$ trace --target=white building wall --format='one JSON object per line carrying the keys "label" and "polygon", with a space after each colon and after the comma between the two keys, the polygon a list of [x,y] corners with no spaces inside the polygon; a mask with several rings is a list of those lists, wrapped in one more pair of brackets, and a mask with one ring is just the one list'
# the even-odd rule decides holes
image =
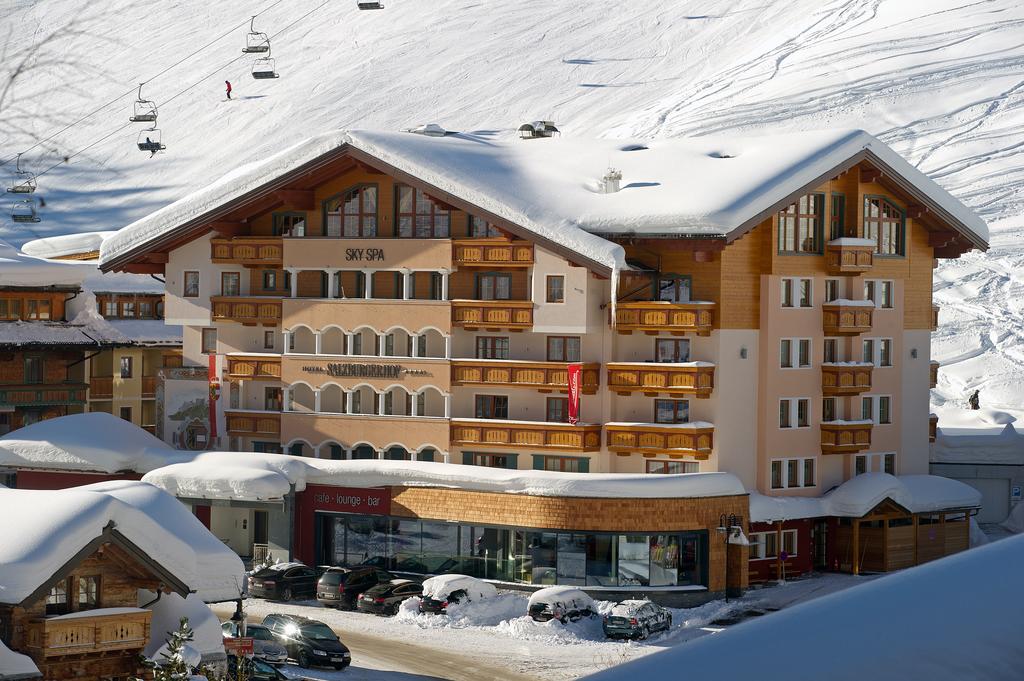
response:
{"label": "white building wall", "polygon": [[[926,474],[929,470],[929,442],[928,428],[930,385],[930,348],[931,332],[927,330],[908,330],[903,333],[902,353],[897,359],[899,369],[902,373],[902,385],[899,426],[901,433],[900,453],[897,459],[897,472],[902,475],[911,474]],[[911,357],[915,349],[917,357]]]}

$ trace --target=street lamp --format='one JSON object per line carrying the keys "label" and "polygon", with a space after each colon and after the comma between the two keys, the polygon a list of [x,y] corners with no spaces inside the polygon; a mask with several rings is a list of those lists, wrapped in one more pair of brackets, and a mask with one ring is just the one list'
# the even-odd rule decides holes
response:
{"label": "street lamp", "polygon": [[726,602],[729,603],[729,545],[733,543],[745,544],[742,528],[742,516],[738,516],[734,514],[722,514],[720,517],[720,524],[715,530],[723,536],[725,549],[725,588]]}

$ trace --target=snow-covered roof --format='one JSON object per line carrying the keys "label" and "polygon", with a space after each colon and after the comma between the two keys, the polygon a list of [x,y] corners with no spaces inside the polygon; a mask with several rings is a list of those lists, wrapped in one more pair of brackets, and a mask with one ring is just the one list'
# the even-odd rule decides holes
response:
{"label": "snow-covered roof", "polygon": [[751,491],[750,496],[750,522],[764,522],[833,516],[838,517],[862,517],[885,499],[890,499],[913,513],[925,513],[947,509],[975,508],[981,506],[981,494],[974,488],[959,481],[939,476],[927,475],[894,476],[884,473],[866,473],[852,478],[821,497],[769,496]]}
{"label": "snow-covered roof", "polygon": [[84,269],[80,263],[70,262],[51,261],[25,254],[6,242],[0,240],[0,282],[3,286],[38,287],[61,285],[76,286],[82,281]]}
{"label": "snow-covered roof", "polygon": [[958,463],[1024,465],[1024,437],[1017,431],[1012,423],[1007,423],[999,429],[984,430],[980,428],[972,430],[964,428],[958,429],[953,428],[945,429],[940,427],[936,441],[930,449],[930,459],[932,463]]}
{"label": "snow-covered roof", "polygon": [[57,258],[94,252],[99,250],[103,241],[116,233],[115,231],[97,231],[53,236],[35,239],[24,243],[21,248],[23,253],[40,258]]}
{"label": "snow-covered roof", "polygon": [[[585,677],[593,681],[633,681],[640,678],[676,678],[683,669],[688,678],[755,678],[761,681],[799,681],[823,678],[833,681],[904,681],[908,679],[935,681],[1001,681],[1019,677],[1024,665],[1024,637],[1011,618],[1024,592],[1024,536],[1009,538],[902,571],[759,618],[755,618],[715,634]],[[779,663],[779,652],[790,648],[799,643],[799,663]]]}
{"label": "snow-covered roof", "polygon": [[130,481],[111,481],[57,491],[8,489],[0,490],[0,515],[4,520],[3,549],[0,553],[0,602],[14,604],[22,602],[83,548],[101,535],[109,524],[151,558],[207,601],[235,599],[240,596],[244,568],[239,558],[205,528],[185,505],[152,485]]}
{"label": "snow-covered roof", "polygon": [[[969,209],[881,142],[862,130],[815,131],[746,138],[711,135],[684,139],[620,140],[564,137],[527,141],[468,133],[436,137],[409,133],[354,130],[326,133],[309,139],[264,160],[241,166],[212,184],[129,225],[102,243],[101,261],[104,265],[234,200],[240,199],[303,165],[348,146],[446,192],[610,269],[626,269],[622,248],[596,235],[607,234],[726,236],[862,152],[872,154],[953,218],[975,243],[988,243],[988,226]],[[599,191],[598,181],[610,166],[623,171],[622,190],[608,194]]]}
{"label": "snow-covered roof", "polygon": [[182,326],[165,324],[163,320],[153,319],[111,319],[106,320],[110,327],[119,334],[136,344],[147,346],[180,346],[182,342]]}
{"label": "snow-covered roof", "polygon": [[17,681],[41,678],[41,674],[32,659],[26,655],[15,652],[6,647],[0,640],[0,681]]}
{"label": "snow-covered roof", "polygon": [[131,340],[112,330],[105,330],[90,325],[53,321],[18,321],[0,322],[0,345],[8,346],[15,345],[44,345],[67,346],[75,345],[92,346],[129,344]]}

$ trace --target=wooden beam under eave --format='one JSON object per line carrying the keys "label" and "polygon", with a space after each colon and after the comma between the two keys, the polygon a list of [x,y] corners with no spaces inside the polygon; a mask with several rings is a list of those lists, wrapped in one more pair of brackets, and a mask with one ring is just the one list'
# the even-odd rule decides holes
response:
{"label": "wooden beam under eave", "polygon": [[228,238],[239,236],[247,232],[247,223],[240,221],[218,221],[209,223],[209,228],[223,237]]}
{"label": "wooden beam under eave", "polygon": [[971,246],[967,245],[961,245],[954,242],[953,244],[945,247],[935,249],[934,254],[934,258],[947,259],[956,259],[971,249]]}
{"label": "wooden beam under eave", "polygon": [[861,166],[860,169],[860,182],[865,183],[871,183],[876,182],[883,177],[882,171],[876,168]]}
{"label": "wooden beam under eave", "polygon": [[917,204],[909,204],[907,207],[907,217],[914,219],[919,219],[929,212],[927,207]]}
{"label": "wooden beam under eave", "polygon": [[130,263],[124,266],[124,271],[129,273],[138,274],[164,274],[165,268],[164,264],[150,263]]}
{"label": "wooden beam under eave", "polygon": [[169,262],[169,253],[165,252],[152,252],[145,255],[146,260],[150,263],[161,264],[165,264]]}
{"label": "wooden beam under eave", "polygon": [[928,232],[928,242],[930,247],[939,248],[947,246],[956,241],[957,237],[956,233],[944,231],[940,231],[936,232]]}
{"label": "wooden beam under eave", "polygon": [[283,189],[276,192],[277,197],[285,204],[287,204],[299,210],[313,210],[315,207],[315,194],[313,190],[297,189]]}

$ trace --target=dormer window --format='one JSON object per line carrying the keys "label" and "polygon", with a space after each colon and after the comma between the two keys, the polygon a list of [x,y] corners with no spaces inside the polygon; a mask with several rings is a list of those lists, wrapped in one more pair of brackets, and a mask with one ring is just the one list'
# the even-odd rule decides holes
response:
{"label": "dormer window", "polygon": [[822,241],[824,206],[824,197],[820,194],[808,194],[778,213],[778,252],[783,253],[800,253],[819,254],[823,252]]}
{"label": "dormer window", "polygon": [[450,231],[450,210],[440,206],[419,189],[406,185],[396,185],[397,197],[397,214],[398,236],[408,238],[448,238]]}
{"label": "dormer window", "polygon": [[864,208],[863,238],[872,240],[876,242],[875,252],[880,255],[901,256],[905,254],[904,240],[905,232],[905,215],[903,211],[887,199],[880,197],[864,197]]}
{"label": "dormer window", "polygon": [[326,216],[324,235],[330,237],[375,237],[377,233],[377,188],[373,185],[364,185],[352,189],[328,200],[324,203]]}

